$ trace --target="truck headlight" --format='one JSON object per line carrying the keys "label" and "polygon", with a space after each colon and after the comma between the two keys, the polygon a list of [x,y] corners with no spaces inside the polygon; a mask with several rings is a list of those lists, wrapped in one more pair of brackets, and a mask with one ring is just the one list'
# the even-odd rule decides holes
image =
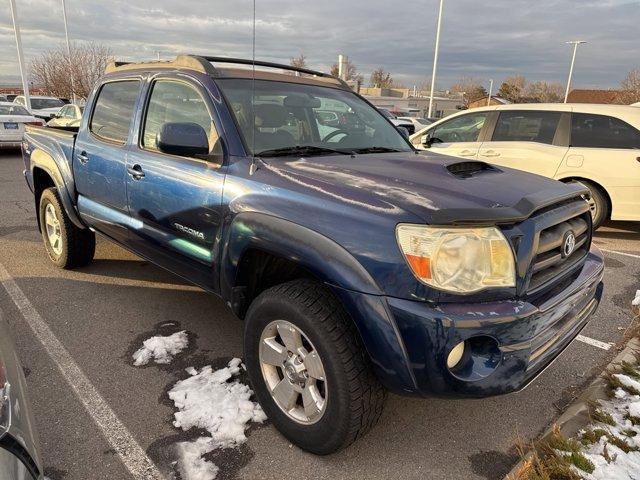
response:
{"label": "truck headlight", "polygon": [[449,227],[434,227],[418,225],[400,224],[396,230],[397,241],[412,272],[423,283],[448,292],[467,294],[494,287],[515,287],[515,261],[511,247],[500,230],[494,227],[463,228]]}

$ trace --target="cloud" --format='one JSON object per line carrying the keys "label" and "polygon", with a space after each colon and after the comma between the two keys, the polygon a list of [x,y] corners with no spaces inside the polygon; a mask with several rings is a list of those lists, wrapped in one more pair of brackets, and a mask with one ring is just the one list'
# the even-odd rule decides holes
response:
{"label": "cloud", "polygon": [[[555,0],[494,0],[488,3],[469,0],[445,0],[438,78],[438,86],[447,86],[463,75],[499,81],[507,75],[522,74],[531,79],[565,82],[571,51],[565,41],[578,38],[590,42],[580,47],[573,84],[581,86],[616,87],[628,71],[639,66],[636,34],[640,11],[640,0],[561,1]],[[430,78],[433,55],[438,0],[406,0],[400,3],[378,0],[347,2],[343,0],[304,1],[282,0],[257,0],[256,53],[258,58],[284,62],[303,51],[312,67],[327,70],[340,53],[347,54],[366,78],[375,67],[382,66],[407,85],[418,84]],[[66,0],[72,41],[94,41],[108,45],[120,60],[136,60],[155,57],[157,50],[166,58],[183,52],[250,57],[252,40],[252,0],[183,0],[179,1],[161,0],[112,1]],[[51,46],[61,44],[65,40],[60,0],[16,0],[27,61]],[[17,81],[19,72],[9,8],[0,11],[0,42],[4,47],[0,62],[0,82]]]}

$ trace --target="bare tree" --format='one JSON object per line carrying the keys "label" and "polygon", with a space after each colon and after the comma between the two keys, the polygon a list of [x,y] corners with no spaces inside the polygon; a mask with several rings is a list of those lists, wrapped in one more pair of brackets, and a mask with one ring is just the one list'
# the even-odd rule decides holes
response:
{"label": "bare tree", "polygon": [[636,68],[628,73],[624,80],[621,83],[621,92],[616,99],[617,103],[626,104],[630,104],[640,102],[640,68]]}
{"label": "bare tree", "polygon": [[498,96],[507,100],[513,103],[517,103],[521,102],[524,96],[524,91],[526,83],[526,80],[524,76],[510,76],[505,79],[497,93]]}
{"label": "bare tree", "polygon": [[298,57],[291,57],[290,60],[290,64],[292,67],[299,68],[307,68],[306,56],[301,52]]}
{"label": "bare tree", "polygon": [[565,92],[562,84],[558,83],[550,83],[543,81],[539,81],[535,82],[532,82],[525,85],[524,94],[525,98],[538,101],[542,103],[558,103],[563,101]]}
{"label": "bare tree", "polygon": [[391,88],[394,84],[393,79],[390,73],[385,71],[383,67],[379,67],[379,68],[373,71],[370,77],[370,85],[375,88]]}
{"label": "bare tree", "polygon": [[471,102],[475,101],[487,96],[488,94],[485,88],[482,84],[480,80],[472,77],[461,77],[458,82],[451,86],[450,92],[464,94],[464,100],[467,105]]}
{"label": "bare tree", "polygon": [[[344,80],[349,81],[356,81],[359,83],[363,83],[364,80],[362,75],[358,73],[355,65],[348,59],[345,64]],[[334,63],[331,68],[330,73],[334,76],[339,76],[339,67],[337,63]]]}
{"label": "bare tree", "polygon": [[84,43],[80,45],[71,45],[69,57],[65,46],[61,45],[54,49],[45,51],[33,60],[30,66],[30,75],[34,83],[42,87],[48,95],[65,98],[71,98],[74,94],[77,98],[86,99],[98,78],[103,74],[107,65],[112,59],[112,54],[109,48],[103,45],[94,43]]}

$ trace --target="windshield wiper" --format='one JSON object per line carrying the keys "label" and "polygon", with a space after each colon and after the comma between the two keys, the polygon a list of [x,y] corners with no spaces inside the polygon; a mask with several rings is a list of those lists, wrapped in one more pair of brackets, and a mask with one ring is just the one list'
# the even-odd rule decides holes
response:
{"label": "windshield wiper", "polygon": [[373,147],[368,147],[353,149],[353,152],[362,154],[371,153],[387,153],[400,152],[404,152],[405,150],[394,148],[387,147],[371,146]]}
{"label": "windshield wiper", "polygon": [[272,157],[294,155],[325,155],[330,154],[351,155],[351,151],[346,151],[310,145],[303,146],[296,146],[265,150],[257,153],[257,156],[264,157]]}

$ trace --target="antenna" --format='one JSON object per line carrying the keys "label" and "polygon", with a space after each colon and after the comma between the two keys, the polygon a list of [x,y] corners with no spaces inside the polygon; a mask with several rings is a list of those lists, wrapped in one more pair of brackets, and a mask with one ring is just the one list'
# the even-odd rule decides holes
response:
{"label": "antenna", "polygon": [[255,151],[255,131],[256,127],[255,108],[255,56],[256,34],[256,0],[253,0],[253,13],[252,36],[252,90],[251,99],[252,139],[252,162],[251,162],[249,174],[253,175],[257,169]]}

